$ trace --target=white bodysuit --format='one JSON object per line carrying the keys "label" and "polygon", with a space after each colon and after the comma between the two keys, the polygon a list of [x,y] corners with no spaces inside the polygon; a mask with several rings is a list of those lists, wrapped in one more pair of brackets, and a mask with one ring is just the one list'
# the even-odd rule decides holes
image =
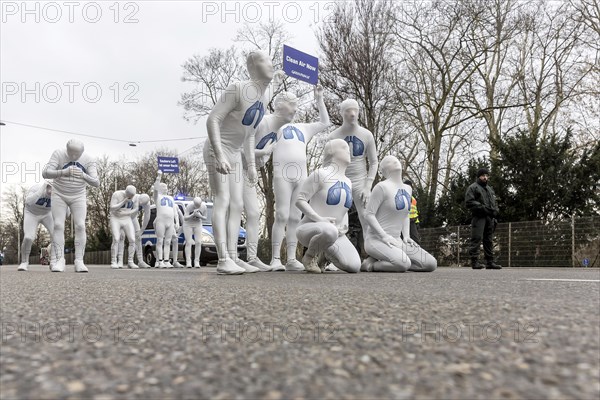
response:
{"label": "white bodysuit", "polygon": [[[336,129],[329,135],[328,140],[337,139],[343,139],[348,143],[351,157],[351,163],[346,170],[346,174],[352,182],[353,188],[354,203],[357,211],[362,228],[364,237],[366,235],[366,222],[364,221],[365,207],[361,199],[361,194],[365,189],[369,191],[372,189],[366,185],[373,182],[377,173],[377,168],[378,164],[376,147],[373,135],[370,131],[357,125],[350,134],[342,127]],[[370,163],[367,169],[367,161]]]}
{"label": "white bodysuit", "polygon": [[408,270],[414,271],[429,272],[437,269],[437,261],[428,253],[416,244],[408,244],[400,238],[406,234],[407,239],[410,231],[409,224],[409,216],[411,205],[412,189],[406,184],[397,184],[390,180],[386,180],[377,184],[372,191],[367,207],[366,213],[374,216],[385,234],[395,238],[401,247],[391,246],[387,244],[382,236],[382,232],[378,232],[369,225],[365,239],[365,252],[377,261],[373,263],[373,271],[384,272],[404,272]]}
{"label": "white bodysuit", "polygon": [[340,270],[354,273],[359,271],[361,262],[359,254],[345,235],[347,228],[347,213],[352,204],[352,182],[345,176],[335,177],[335,165],[319,169],[309,175],[303,183],[298,196],[298,200],[305,200],[319,216],[335,218],[336,223],[322,222],[314,222],[306,216],[303,217],[297,230],[297,236],[300,243],[308,248],[308,252],[314,255],[324,251],[326,255]]}
{"label": "white bodysuit", "polygon": [[21,263],[28,263],[32,245],[39,224],[41,224],[48,230],[49,234],[53,234],[53,220],[51,210],[51,199],[47,194],[47,189],[48,183],[44,182],[30,187],[25,199],[25,207],[23,227],[24,233],[21,252]]}
{"label": "white bodysuit", "polygon": [[[268,102],[267,95],[254,81],[236,82],[229,86],[210,113],[207,125],[209,132],[219,130],[221,148],[223,159],[231,165],[231,172],[227,174],[222,174],[217,171],[216,166],[217,161],[210,138],[205,143],[203,151],[204,161],[207,165],[210,186],[215,196],[213,216],[213,225],[215,242],[220,262],[229,258],[238,261],[237,246],[243,206],[243,169],[241,156],[242,146],[254,169],[255,133],[265,114],[265,108]],[[218,127],[210,126],[217,123]]]}
{"label": "white bodysuit", "polygon": [[282,241],[285,233],[287,249],[287,260],[295,259],[297,243],[296,230],[300,221],[301,212],[295,205],[302,185],[308,175],[306,154],[308,144],[315,135],[327,128],[328,124],[320,122],[313,123],[301,123],[284,125],[279,131],[277,137],[277,144],[273,151],[273,181],[275,196],[276,215],[272,231],[272,252],[273,258],[279,258]]}
{"label": "white bodysuit", "polygon": [[[60,260],[64,255],[64,226],[68,207],[74,220],[75,234],[75,260],[83,262],[87,237],[85,225],[87,213],[86,193],[87,185],[98,187],[99,183],[97,172],[96,161],[84,152],[77,161],[71,162],[65,149],[59,149],[53,153],[42,174],[45,179],[53,179],[53,189],[51,199],[52,204],[51,208],[54,222],[54,232],[52,236],[53,246],[52,245],[53,258]],[[81,170],[81,176],[77,177],[67,176],[67,171],[71,166]]]}

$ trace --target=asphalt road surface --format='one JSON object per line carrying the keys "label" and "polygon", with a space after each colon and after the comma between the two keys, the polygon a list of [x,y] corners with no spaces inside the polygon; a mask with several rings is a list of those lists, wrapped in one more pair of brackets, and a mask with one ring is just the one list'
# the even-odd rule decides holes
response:
{"label": "asphalt road surface", "polygon": [[32,266],[29,272],[17,272],[15,266],[0,266],[1,309],[0,399],[83,398],[87,399],[244,398],[286,399],[291,398],[393,398],[488,399],[505,398],[598,399],[600,395],[600,271],[579,269],[504,269],[500,271],[443,268],[431,274],[344,273],[338,272],[315,275],[301,273],[261,273],[242,276],[218,276],[213,268],[194,270],[112,270],[107,266],[90,266],[89,274],[75,274],[71,265],[65,273],[50,273],[46,267]]}

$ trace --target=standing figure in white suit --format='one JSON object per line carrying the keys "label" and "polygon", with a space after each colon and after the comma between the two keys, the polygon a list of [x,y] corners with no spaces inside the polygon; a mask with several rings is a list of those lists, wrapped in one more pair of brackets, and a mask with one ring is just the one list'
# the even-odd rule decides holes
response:
{"label": "standing figure in white suit", "polygon": [[[183,231],[185,239],[185,250],[186,268],[200,268],[201,242],[203,223],[202,223],[207,217],[207,207],[200,197],[195,197],[192,202],[185,207],[185,212],[183,216]],[[194,256],[193,265],[191,255],[192,249],[192,245],[194,245]]]}
{"label": "standing figure in white suit", "polygon": [[[145,194],[136,194],[133,199],[134,203],[134,207],[137,211],[131,215],[132,222],[134,227],[135,237],[135,254],[137,258],[137,264],[139,268],[151,268],[144,260],[141,238],[142,234],[150,219],[150,199],[148,195],[144,193]],[[117,262],[119,268],[123,266],[124,245],[125,239],[125,234],[123,230],[121,230],[121,235],[119,243]],[[143,229],[138,218],[140,212],[143,212]]]}
{"label": "standing figure in white suit", "polygon": [[267,91],[274,74],[271,57],[261,51],[252,51],[247,58],[247,64],[250,80],[231,84],[221,96],[210,113],[207,122],[208,139],[205,144],[203,154],[208,171],[210,187],[215,196],[213,215],[213,229],[215,242],[219,259],[217,267],[217,274],[241,274],[245,272],[257,272],[259,269],[240,260],[237,253],[237,245],[243,207],[243,180],[241,152],[243,146],[246,157],[248,179],[254,184],[257,180],[257,174],[255,160],[255,133],[265,113],[265,107],[268,102]]}
{"label": "standing figure in white suit", "polygon": [[346,141],[350,149],[352,161],[346,172],[352,182],[354,202],[362,228],[363,237],[366,237],[366,231],[365,212],[371,191],[371,188],[376,177],[378,164],[376,146],[373,134],[368,130],[358,125],[359,106],[356,100],[351,99],[347,99],[340,104],[340,110],[343,120],[342,125],[331,133],[328,139],[342,139]]}
{"label": "standing figure in white suit", "polygon": [[167,184],[161,183],[162,171],[159,170],[153,189],[153,199],[156,206],[156,216],[154,222],[154,226],[157,240],[156,245],[157,259],[155,267],[160,268],[173,268],[173,266],[169,261],[171,241],[175,231],[179,230],[179,221],[178,208],[174,201],[173,197],[167,194]]}
{"label": "standing figure in white suit", "polygon": [[23,228],[24,234],[21,250],[21,263],[18,268],[18,271],[28,271],[29,258],[33,241],[38,227],[40,223],[48,230],[49,234],[53,234],[53,222],[51,210],[51,202],[52,186],[45,181],[40,184],[36,184],[30,188],[25,199],[25,204]]}
{"label": "standing figure in white suit", "polygon": [[173,267],[178,268],[184,268],[185,266],[179,263],[178,259],[179,243],[179,239],[183,232],[184,215],[179,207],[180,206],[176,206],[177,212],[177,225],[176,223],[177,228],[173,230],[173,235],[171,239],[171,247],[173,255]]}
{"label": "standing figure in white suit", "polygon": [[[255,155],[257,166],[262,169],[268,159],[268,157],[276,146],[277,142],[281,136],[281,127],[290,122],[291,122],[296,112],[298,100],[293,93],[284,91],[278,94],[273,102],[275,112],[264,117],[256,132],[255,139]],[[246,213],[246,232],[247,254],[248,264],[258,268],[264,272],[272,271],[272,267],[264,263],[258,258],[257,253],[259,234],[260,209],[256,185],[251,183],[248,178],[246,173],[244,173],[245,184],[244,187],[244,209]],[[243,159],[245,163],[245,155]]]}
{"label": "standing figure in white suit", "polygon": [[308,273],[322,273],[318,263],[318,256],[322,253],[341,270],[352,273],[359,272],[361,263],[360,257],[356,249],[345,235],[348,230],[347,221],[347,213],[352,204],[352,184],[350,180],[345,174],[347,168],[351,161],[347,143],[340,139],[334,139],[326,143],[323,152],[323,167],[311,173],[302,185],[296,205],[304,215],[297,230],[297,236],[300,243],[308,248],[302,261]]}
{"label": "standing figure in white suit", "polygon": [[82,142],[72,139],[67,144],[66,148],[54,151],[48,163],[43,170],[42,175],[44,179],[53,179],[53,189],[51,197],[51,208],[54,224],[54,230],[52,236],[52,252],[51,261],[56,260],[50,269],[54,272],[64,272],[65,268],[64,247],[65,242],[64,235],[64,228],[68,208],[73,218],[75,231],[75,258],[74,262],[75,272],[89,272],[84,263],[85,246],[87,241],[85,224],[87,213],[87,200],[86,196],[87,186],[98,187],[100,183],[97,174],[96,160],[84,153],[84,146]]}
{"label": "standing figure in white suit", "polygon": [[365,249],[369,257],[362,263],[361,270],[368,272],[403,272],[408,271],[431,272],[437,268],[437,261],[410,238],[410,219],[409,215],[411,206],[412,190],[410,186],[403,183],[401,163],[395,156],[385,156],[380,165],[380,170],[385,180],[377,184],[373,190],[366,211],[367,235],[365,239]]}
{"label": "standing figure in white suit", "polygon": [[[297,239],[296,232],[301,216],[301,211],[295,206],[301,186],[308,175],[307,166],[307,146],[314,136],[329,127],[330,123],[329,117],[323,98],[323,86],[317,85],[314,91],[314,95],[319,113],[319,121],[312,123],[301,123],[285,125],[278,133],[277,143],[273,150],[273,183],[275,195],[275,219],[272,231],[272,255],[271,266],[274,271],[299,271],[304,270],[304,266],[296,258]],[[286,239],[287,257],[285,268],[281,261],[281,247],[284,235]]]}
{"label": "standing figure in white suit", "polygon": [[139,206],[136,200],[136,189],[133,185],[128,185],[125,190],[119,190],[114,192],[111,198],[110,207],[110,220],[111,232],[113,237],[111,249],[111,268],[115,269],[122,268],[118,263],[119,244],[122,237],[126,237],[129,245],[128,250],[128,268],[138,269],[138,267],[133,261],[135,249],[135,229],[132,216],[137,215]]}

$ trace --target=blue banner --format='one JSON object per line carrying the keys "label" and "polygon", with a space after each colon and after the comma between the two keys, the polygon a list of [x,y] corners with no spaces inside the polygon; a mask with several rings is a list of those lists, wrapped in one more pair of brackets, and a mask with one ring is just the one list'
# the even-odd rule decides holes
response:
{"label": "blue banner", "polygon": [[178,158],[176,157],[166,157],[158,156],[158,169],[164,173],[179,173],[179,165]]}
{"label": "blue banner", "polygon": [[284,71],[287,75],[296,79],[316,85],[318,81],[318,58],[300,51],[284,44],[283,55],[283,67]]}

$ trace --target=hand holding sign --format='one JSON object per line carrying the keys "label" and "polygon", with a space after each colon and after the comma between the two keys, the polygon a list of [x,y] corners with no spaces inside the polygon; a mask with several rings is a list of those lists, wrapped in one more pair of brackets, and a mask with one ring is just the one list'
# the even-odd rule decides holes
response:
{"label": "hand holding sign", "polygon": [[314,93],[314,97],[317,102],[319,102],[323,100],[324,88],[322,87],[323,86],[319,84],[315,86]]}
{"label": "hand holding sign", "polygon": [[285,72],[282,70],[278,70],[274,72],[273,81],[274,84],[277,85],[281,83],[285,78]]}

